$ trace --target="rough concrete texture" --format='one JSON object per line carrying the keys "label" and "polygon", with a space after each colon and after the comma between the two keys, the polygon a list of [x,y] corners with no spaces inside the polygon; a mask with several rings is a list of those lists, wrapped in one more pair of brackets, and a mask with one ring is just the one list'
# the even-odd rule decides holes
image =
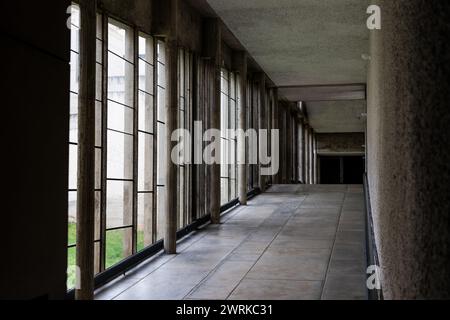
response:
{"label": "rough concrete texture", "polygon": [[362,53],[367,53],[369,32],[365,26],[366,10],[370,1],[366,0],[253,0],[208,0],[208,2],[255,59],[278,86],[299,85],[366,83],[365,63],[361,58]]}
{"label": "rough concrete texture", "polygon": [[365,143],[365,137],[363,133],[345,133],[325,134],[316,134],[317,141],[318,145],[318,153],[337,152],[359,152],[364,153],[365,150],[363,146]]}
{"label": "rough concrete texture", "polygon": [[448,104],[450,97],[449,69],[450,1],[402,0],[379,0],[382,10],[382,30],[371,32],[371,60],[369,68],[368,89],[368,156],[370,191],[376,231],[376,237],[382,268],[382,280],[385,297],[389,299],[403,299],[450,298],[450,232],[449,225],[450,203],[450,155],[449,151],[450,131],[448,126],[450,119]]}
{"label": "rough concrete texture", "polygon": [[309,121],[311,125],[317,133],[337,133],[360,132],[365,132],[366,119],[361,117],[362,113],[366,113],[366,107],[367,103],[366,100],[355,100],[353,101],[326,101],[310,102],[306,103]]}
{"label": "rough concrete texture", "polygon": [[184,1],[180,1],[179,20],[179,45],[190,50],[197,52],[201,52],[202,46],[202,42],[201,38],[202,32],[202,18],[200,14],[196,11],[188,4]]}
{"label": "rough concrete texture", "polygon": [[112,17],[116,17],[126,21],[129,23],[133,23],[143,31],[150,33],[152,30],[152,1],[144,0],[130,0],[126,1],[120,0],[98,0],[98,7],[109,12]]}

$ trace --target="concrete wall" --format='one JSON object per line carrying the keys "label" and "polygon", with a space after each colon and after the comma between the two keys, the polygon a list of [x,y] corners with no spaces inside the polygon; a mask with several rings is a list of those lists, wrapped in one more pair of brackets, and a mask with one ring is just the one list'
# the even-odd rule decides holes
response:
{"label": "concrete wall", "polygon": [[179,19],[180,27],[179,42],[180,46],[182,46],[198,53],[200,53],[202,49],[202,19],[201,15],[190,6],[186,1],[182,0],[180,3],[180,14]]}
{"label": "concrete wall", "polygon": [[368,167],[370,190],[376,233],[376,237],[382,268],[384,294],[387,299],[450,298],[450,230],[449,226],[450,202],[450,132],[449,128],[450,116],[448,105],[450,100],[449,65],[448,61],[450,28],[448,22],[450,3],[446,1],[412,0],[379,0],[382,10],[382,31],[371,31],[371,59],[369,67],[368,88]]}
{"label": "concrete wall", "polygon": [[[98,3],[99,9],[107,12],[114,17],[122,20],[137,27],[141,30],[152,35],[154,33],[153,26],[153,1],[145,0],[131,0],[127,1],[119,0],[99,0]],[[181,31],[179,37],[179,45],[193,51],[200,52],[201,50],[201,38],[202,16],[185,1],[180,1],[179,14],[179,27]]]}
{"label": "concrete wall", "polygon": [[120,0],[98,0],[98,5],[99,9],[107,12],[112,16],[133,24],[139,28],[144,32],[151,33],[152,29],[152,1],[144,0],[130,0],[126,1]]}
{"label": "concrete wall", "polygon": [[319,153],[334,153],[357,152],[364,153],[364,149],[365,139],[364,133],[316,133],[317,143]]}
{"label": "concrete wall", "polygon": [[2,44],[1,67],[5,90],[2,90],[2,124],[1,128],[3,172],[2,211],[2,230],[0,234],[1,257],[0,270],[0,298],[30,299],[39,297],[64,298],[65,294],[67,242],[68,141],[69,125],[69,46],[70,34],[66,25],[67,15],[66,10],[71,1],[59,0],[43,2],[18,0],[1,2],[0,11],[5,14],[0,21]]}

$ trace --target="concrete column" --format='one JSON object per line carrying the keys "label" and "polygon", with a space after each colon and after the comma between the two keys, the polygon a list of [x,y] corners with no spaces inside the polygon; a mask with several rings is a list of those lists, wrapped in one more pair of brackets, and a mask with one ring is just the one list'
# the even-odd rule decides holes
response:
{"label": "concrete column", "polygon": [[300,119],[298,123],[298,142],[297,147],[299,152],[298,153],[298,164],[299,183],[300,181],[304,183],[304,132],[303,125],[304,127],[303,119]]}
{"label": "concrete column", "polygon": [[92,300],[94,295],[94,243],[95,221],[95,151],[95,105],[96,83],[96,18],[97,2],[93,0],[80,0],[81,19],[80,40],[80,76],[78,122],[79,133],[78,138],[78,185],[77,214],[77,245],[76,249],[77,285],[74,297],[78,300]]}
{"label": "concrete column", "polygon": [[304,142],[304,173],[305,179],[304,183],[307,184],[309,184],[309,131],[309,125],[307,124],[305,124],[304,129],[304,137],[305,135]]}
{"label": "concrete column", "polygon": [[286,140],[284,143],[286,147],[286,156],[285,160],[286,170],[285,182],[286,184],[290,184],[292,179],[292,137],[293,139],[292,130],[292,122],[291,107],[290,103],[286,103]]}
{"label": "concrete column", "polygon": [[[210,57],[214,65],[213,84],[213,101],[210,112],[211,116],[210,121],[211,128],[220,130],[220,126],[221,84],[222,45],[221,27],[218,18],[208,18],[205,23],[205,35],[204,40],[205,50],[205,54]],[[210,187],[210,204],[211,222],[214,224],[220,224],[220,217],[221,197],[220,168],[220,164],[211,164]],[[215,152],[219,152],[219,156],[216,158],[220,159],[220,146]]]}
{"label": "concrete column", "polygon": [[313,184],[317,184],[317,136],[314,132],[313,141],[313,163],[314,173],[313,180]]}
{"label": "concrete column", "polygon": [[164,243],[164,248],[167,254],[176,254],[176,240],[177,218],[177,166],[171,159],[171,153],[176,144],[171,139],[172,132],[177,129],[178,119],[178,93],[177,68],[178,64],[177,43],[175,39],[169,38],[166,44],[166,69],[168,84],[167,88],[166,129],[166,148],[167,155],[166,188],[166,219]]}
{"label": "concrete column", "polygon": [[310,183],[313,184],[314,184],[314,176],[315,172],[314,163],[314,131],[312,131],[311,134],[311,150],[310,154],[311,158],[311,172]]}
{"label": "concrete column", "polygon": [[311,127],[310,129],[309,140],[309,180],[309,184],[313,184],[313,180],[314,170],[313,165],[314,167],[313,158],[313,141],[314,131]]}
{"label": "concrete column", "polygon": [[[273,100],[272,121],[272,128],[275,129],[280,129],[279,122],[279,109],[278,92],[278,88],[274,88],[273,95]],[[280,183],[280,179],[281,167],[280,168],[278,172],[277,172],[273,178],[273,182],[274,184],[278,184]],[[281,140],[277,142],[274,142],[278,144],[278,150],[280,156],[281,154],[281,145],[282,141]],[[281,131],[280,133],[280,140],[281,138]],[[280,166],[281,166],[281,162],[280,161]]]}
{"label": "concrete column", "polygon": [[[233,57],[234,68],[238,71],[240,78],[239,86],[240,88],[240,96],[238,97],[240,102],[238,113],[238,129],[245,132],[247,129],[247,123],[246,119],[247,115],[247,55],[245,51],[238,52],[234,52]],[[247,205],[247,175],[246,152],[246,141],[245,136],[238,137],[237,153],[238,159],[238,194],[241,205]]]}
{"label": "concrete column", "polygon": [[318,148],[317,133],[315,136],[315,141],[314,139],[315,145],[315,155],[314,160],[315,176],[315,184],[318,184],[319,182],[319,174],[318,157]]}
{"label": "concrete column", "polygon": [[295,173],[294,178],[294,183],[298,183],[300,179],[300,175],[299,166],[300,166],[299,159],[300,150],[299,149],[299,142],[301,137],[299,134],[299,120],[296,113],[295,115],[294,113],[294,119],[295,119],[293,123],[294,125],[293,130],[295,135],[295,139],[293,142],[294,156],[293,154],[294,168]]}
{"label": "concrete column", "polygon": [[166,94],[167,98],[165,111],[166,117],[166,135],[165,139],[166,143],[167,165],[166,172],[166,195],[165,199],[166,213],[166,217],[164,233],[164,249],[167,254],[176,254],[177,208],[177,176],[178,170],[177,166],[171,159],[171,153],[176,144],[171,138],[172,132],[178,128],[178,45],[177,41],[178,35],[178,20],[179,0],[171,0],[164,2],[159,2],[166,17],[161,23],[166,39],[166,75],[167,83]]}
{"label": "concrete column", "polygon": [[[267,130],[267,112],[266,89],[266,75],[262,72],[258,74],[258,81],[260,90],[259,95],[260,93],[259,123],[259,130]],[[259,166],[258,164],[259,186],[262,192],[266,192],[266,187],[267,177],[261,175],[261,164],[258,159]],[[268,146],[268,140],[264,141],[266,146]],[[262,142],[259,139],[260,147]]]}

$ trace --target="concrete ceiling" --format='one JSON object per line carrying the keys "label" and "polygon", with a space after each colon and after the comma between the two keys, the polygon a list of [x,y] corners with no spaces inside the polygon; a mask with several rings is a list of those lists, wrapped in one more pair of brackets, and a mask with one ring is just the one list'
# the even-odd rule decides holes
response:
{"label": "concrete ceiling", "polygon": [[309,122],[316,132],[321,133],[340,133],[361,132],[365,132],[366,117],[361,115],[366,113],[366,100],[357,100],[355,101],[328,101],[310,102],[306,103],[306,106]]}
{"label": "concrete ceiling", "polygon": [[360,84],[358,85],[339,85],[333,86],[329,85],[319,86],[286,87],[279,88],[279,94],[287,99],[291,101],[302,101],[306,102],[311,101],[327,101],[350,100],[366,100],[366,84]]}
{"label": "concrete ceiling", "polygon": [[366,64],[360,55],[368,53],[368,42],[369,32],[366,26],[368,0],[207,0],[211,6],[235,35],[278,86],[292,86],[334,84],[366,83]]}
{"label": "concrete ceiling", "polygon": [[[280,89],[280,95],[292,101],[344,100],[347,96],[351,99],[365,99],[366,63],[361,56],[368,53],[369,32],[366,26],[366,10],[370,3],[370,0],[206,0],[209,4],[272,80]],[[348,114],[353,110],[342,104],[336,114],[348,108]],[[318,102],[313,104],[308,109],[322,104]],[[360,127],[359,123],[354,123],[351,127]],[[318,119],[314,122],[323,127]],[[346,93],[346,85],[350,88]],[[360,87],[355,91],[355,85]],[[324,86],[331,87],[324,90]],[[325,108],[330,104],[323,104]]]}

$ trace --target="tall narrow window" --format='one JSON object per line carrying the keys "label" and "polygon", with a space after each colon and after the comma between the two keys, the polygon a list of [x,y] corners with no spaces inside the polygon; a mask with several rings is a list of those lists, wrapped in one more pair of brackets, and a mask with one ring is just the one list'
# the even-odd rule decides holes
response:
{"label": "tall narrow window", "polygon": [[[76,266],[76,224],[77,208],[78,146],[78,99],[80,63],[79,48],[80,10],[78,5],[74,4],[71,7],[71,57],[70,68],[71,72],[70,97],[70,123],[69,146],[69,183],[68,206],[68,259],[67,288],[72,288],[75,286]],[[100,233],[101,219],[101,202],[102,186],[101,182],[102,172],[101,168],[102,156],[102,96],[103,83],[102,78],[103,67],[102,50],[103,45],[102,24],[102,16],[97,14],[97,27],[96,44],[97,48],[96,63],[96,126],[95,147],[94,151],[96,164],[95,171],[95,236],[94,240],[95,258],[94,256],[95,266],[94,270],[96,274],[101,271],[100,260],[100,249],[101,237]]]}
{"label": "tall narrow window", "polygon": [[166,210],[165,200],[166,192],[166,173],[167,161],[166,142],[165,138],[166,132],[166,118],[165,114],[167,101],[166,100],[166,47],[164,42],[158,39],[157,44],[157,122],[157,199],[157,229],[156,236],[157,240],[161,240],[164,235],[164,230]]}
{"label": "tall narrow window", "polygon": [[72,3],[71,10],[71,36],[70,69],[70,122],[69,145],[69,165],[68,220],[68,258],[67,281],[67,288],[72,288],[75,286],[76,266],[76,229],[77,207],[77,195],[78,139],[78,104],[79,82],[79,39],[80,17],[80,8],[76,5]]}
{"label": "tall narrow window", "polygon": [[154,235],[155,226],[154,203],[155,192],[154,187],[154,176],[155,166],[154,157],[155,147],[154,134],[155,130],[154,85],[154,42],[153,38],[142,33],[139,34],[139,76],[138,115],[138,215],[137,238],[137,250],[139,251],[152,244],[155,240]]}
{"label": "tall narrow window", "polygon": [[133,253],[134,201],[134,158],[133,154],[134,148],[134,118],[135,114],[134,95],[134,40],[133,29],[109,18],[108,29],[108,76],[107,145],[107,191],[106,224],[106,244],[105,248],[106,260],[105,267],[108,268],[124,259]]}
{"label": "tall narrow window", "polygon": [[[192,58],[192,54],[188,51],[184,49],[179,49],[178,56],[178,89],[179,95],[178,106],[179,118],[178,128],[192,132],[192,69],[193,65]],[[178,173],[177,177],[178,181],[178,196],[177,194],[178,204],[177,226],[180,230],[192,222],[191,208],[191,184],[192,172],[191,159],[185,159],[182,153],[181,165],[178,166]],[[192,141],[188,140],[189,136],[183,136],[181,141],[184,150],[188,150]]]}
{"label": "tall narrow window", "polygon": [[237,109],[236,92],[236,79],[234,74],[222,68],[221,75],[221,204],[224,205],[236,198],[237,183],[236,170],[237,159],[236,157],[237,139],[234,135],[230,135],[229,129],[235,130],[237,126],[236,121]]}

